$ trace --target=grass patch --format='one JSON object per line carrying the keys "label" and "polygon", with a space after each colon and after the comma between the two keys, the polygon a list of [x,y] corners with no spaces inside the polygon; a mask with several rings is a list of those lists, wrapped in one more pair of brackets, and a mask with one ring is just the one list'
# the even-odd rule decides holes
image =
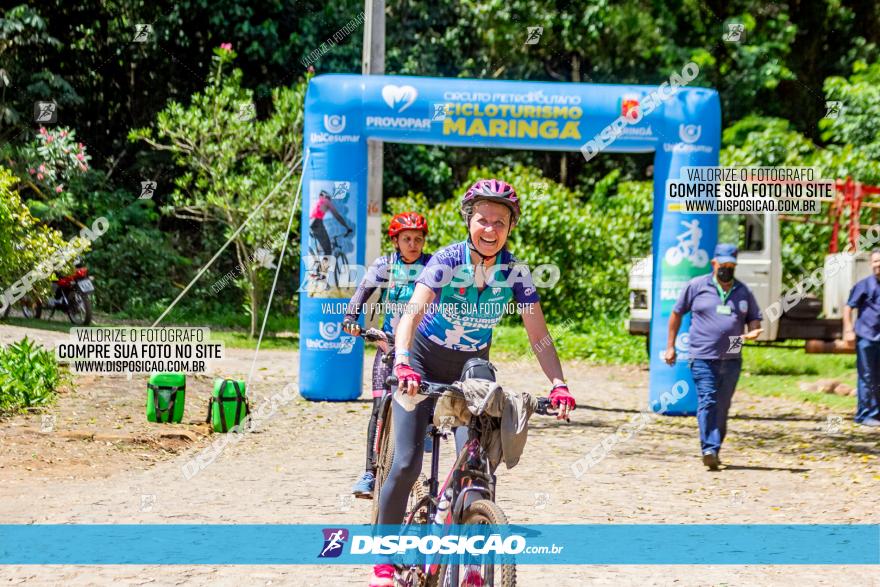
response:
{"label": "grass patch", "polygon": [[[231,319],[228,315],[221,316],[217,320],[207,317],[200,318],[191,316],[176,320],[164,320],[160,326],[192,326],[207,327],[211,329],[210,340],[224,343],[227,348],[255,349],[257,339],[248,337],[249,323],[246,315],[244,326],[241,326],[242,318]],[[298,316],[274,316],[270,315],[260,349],[298,350]],[[66,319],[62,321],[42,319],[38,320],[10,317],[0,323],[34,329],[66,333],[74,326]],[[103,319],[96,318],[90,326],[117,326],[130,325],[140,327],[147,327],[153,322],[136,320],[125,320],[117,316],[108,316]],[[275,333],[285,333],[285,336],[276,336]],[[234,324],[235,329],[230,329],[229,324]]]}
{"label": "grass patch", "polygon": [[[801,391],[798,384],[808,379],[798,376],[782,376],[748,375],[745,369],[738,385],[738,389],[754,395],[785,398],[791,400],[814,403],[837,409],[855,410],[856,398],[852,397],[844,397],[826,393]],[[843,382],[854,385],[854,376],[852,381],[846,380]]]}
{"label": "grass patch", "polygon": [[816,376],[823,378],[855,377],[855,368],[856,358],[854,354],[848,355],[820,354],[806,354],[803,348],[803,343],[798,344],[793,343],[786,348],[770,347],[755,345],[746,345],[744,352],[744,364],[753,375],[789,375]]}
{"label": "grass patch", "polygon": [[[243,310],[237,310],[233,308],[226,307],[214,312],[205,312],[184,308],[176,308],[161,322],[160,326],[182,326],[205,327],[248,332],[250,328],[250,316]],[[266,326],[266,333],[285,332],[297,332],[299,327],[298,316],[274,311],[269,314]],[[115,314],[106,316],[107,322],[114,324],[133,324],[143,326],[149,326],[161,313],[146,319],[133,318],[122,314]],[[261,325],[263,318],[262,313],[257,319],[257,333]]]}
{"label": "grass patch", "polygon": [[756,395],[787,398],[793,400],[813,403],[843,410],[855,410],[856,398],[818,392],[802,391],[799,387],[800,382],[812,382],[821,379],[836,379],[855,388],[856,381],[855,355],[813,354],[805,354],[802,344],[792,343],[789,348],[774,348],[755,345],[745,345],[743,371],[738,388]]}
{"label": "grass patch", "polygon": [[[227,331],[216,330],[211,329],[211,341],[216,342],[222,342],[226,348],[256,349],[257,339],[249,337],[247,332]],[[264,337],[260,346],[260,350],[289,350],[296,351],[299,347],[299,343],[298,338],[290,337],[281,337],[271,336],[267,334]]]}
{"label": "grass patch", "polygon": [[[600,364],[643,364],[647,362],[644,338],[630,335],[625,329],[622,319],[593,320],[590,324],[568,329],[565,324],[548,326],[560,358],[564,360],[578,359]],[[499,326],[493,334],[492,353],[508,358],[512,356],[523,356],[531,351],[526,331],[521,325]]]}
{"label": "grass patch", "polygon": [[[818,392],[802,391],[799,387],[800,382],[811,382],[821,379],[836,379],[854,387],[856,382],[855,355],[827,355],[805,354],[802,343],[792,342],[785,348],[746,345],[744,352],[744,365],[738,388],[756,395],[778,397],[803,402],[809,402],[841,410],[854,410],[856,398]],[[576,331],[569,331],[559,325],[551,325],[549,329],[556,341],[556,346],[561,359],[566,360],[579,359],[598,364],[643,364],[647,362],[644,337],[629,335],[624,329],[623,321],[610,319],[594,322]],[[520,357],[529,354],[529,342],[524,328],[520,325],[497,327],[493,336],[492,353],[501,358]]]}

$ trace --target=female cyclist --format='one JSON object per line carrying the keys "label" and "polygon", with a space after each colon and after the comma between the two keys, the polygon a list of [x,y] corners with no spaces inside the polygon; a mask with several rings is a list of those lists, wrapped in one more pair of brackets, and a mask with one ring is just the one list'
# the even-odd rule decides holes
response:
{"label": "female cyclist", "polygon": [[[382,328],[384,332],[393,334],[402,314],[404,305],[409,301],[415,286],[415,279],[431,257],[422,252],[428,232],[428,224],[424,217],[414,212],[407,212],[393,216],[387,233],[397,251],[389,255],[380,257],[373,262],[349,303],[343,323],[343,331],[356,336],[362,331],[357,321],[365,303],[379,286],[384,289],[381,300],[386,310]],[[371,499],[375,481],[372,465],[374,456],[373,451],[378,413],[385,387],[385,381],[389,374],[383,359],[386,348],[381,342],[373,363],[372,378],[373,405],[368,429],[365,472],[352,488],[353,495],[360,498]]]}
{"label": "female cyclist", "polygon": [[[502,319],[504,309],[511,299],[522,305],[520,313],[531,344],[543,371],[552,384],[550,399],[560,419],[566,419],[576,404],[566,385],[561,365],[549,335],[536,290],[527,272],[523,273],[505,246],[510,232],[520,217],[520,206],[514,187],[497,179],[476,181],[462,197],[460,211],[468,231],[468,239],[441,249],[435,254],[418,279],[410,303],[413,310],[404,314],[397,328],[394,372],[398,379],[401,391],[414,395],[422,378],[432,382],[450,384],[460,379],[466,361],[474,357],[488,359],[493,327]],[[421,401],[413,411],[405,411],[395,399],[391,409],[395,449],[391,469],[380,496],[378,524],[399,525],[403,520],[408,495],[421,470],[424,432],[431,413],[431,400]],[[370,587],[393,586],[393,565],[376,564]],[[482,584],[479,576],[472,578],[468,573],[464,584]],[[466,439],[456,434],[458,448]],[[463,277],[458,283],[452,275]]]}
{"label": "female cyclist", "polygon": [[314,204],[310,212],[310,231],[314,239],[318,241],[322,254],[327,255],[333,255],[334,253],[332,249],[331,242],[324,223],[324,218],[329,211],[339,223],[347,230],[346,236],[352,232],[352,228],[347,223],[345,219],[339,212],[331,200],[330,194],[321,189],[318,199]]}

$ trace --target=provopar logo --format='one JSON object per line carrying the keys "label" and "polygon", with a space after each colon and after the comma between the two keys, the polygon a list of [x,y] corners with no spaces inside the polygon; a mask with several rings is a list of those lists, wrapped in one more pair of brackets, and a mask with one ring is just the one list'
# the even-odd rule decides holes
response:
{"label": "provopar logo", "polygon": [[415,102],[418,94],[417,89],[410,85],[398,86],[392,84],[384,85],[381,93],[386,104],[400,114]]}
{"label": "provopar logo", "polygon": [[[365,123],[368,128],[430,131],[432,118],[426,117],[419,118],[415,117],[387,116],[367,116]],[[386,105],[397,114],[401,114],[414,103],[418,95],[417,89],[410,85],[398,86],[391,84],[386,84],[381,91],[381,96]]]}

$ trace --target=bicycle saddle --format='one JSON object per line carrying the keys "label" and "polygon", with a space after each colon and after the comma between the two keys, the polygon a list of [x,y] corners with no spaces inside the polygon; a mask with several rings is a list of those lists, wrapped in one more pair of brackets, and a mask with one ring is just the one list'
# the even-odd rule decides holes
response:
{"label": "bicycle saddle", "polygon": [[486,359],[478,358],[470,358],[464,365],[460,380],[463,381],[470,379],[483,379],[491,381],[496,381],[495,373],[496,369],[494,365]]}

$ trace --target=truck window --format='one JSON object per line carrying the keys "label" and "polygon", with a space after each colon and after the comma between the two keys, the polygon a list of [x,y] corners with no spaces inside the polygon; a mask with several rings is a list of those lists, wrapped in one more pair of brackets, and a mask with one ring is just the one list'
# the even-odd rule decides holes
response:
{"label": "truck window", "polygon": [[736,243],[740,251],[762,251],[764,247],[764,217],[760,215],[720,215],[718,229],[718,243]]}

